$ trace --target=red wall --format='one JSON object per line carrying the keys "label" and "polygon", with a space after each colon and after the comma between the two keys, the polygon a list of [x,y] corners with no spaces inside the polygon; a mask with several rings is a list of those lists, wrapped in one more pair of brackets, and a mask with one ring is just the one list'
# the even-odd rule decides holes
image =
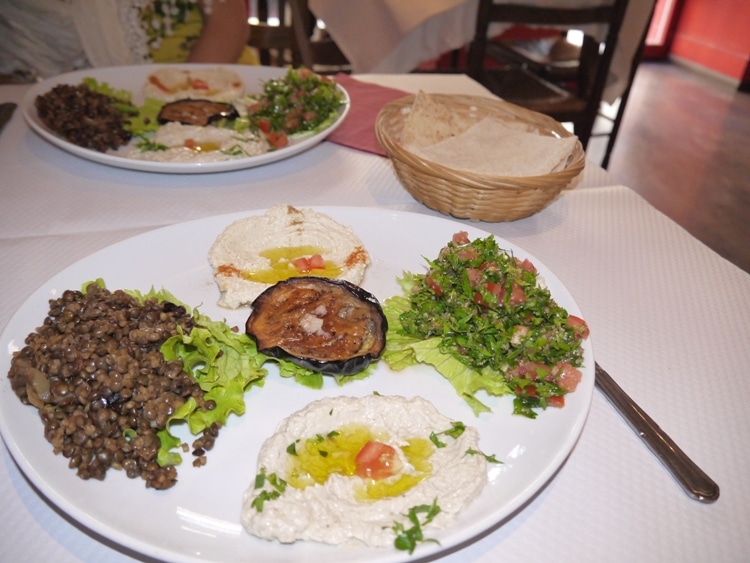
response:
{"label": "red wall", "polygon": [[671,55],[691,62],[738,81],[746,80],[745,76],[750,64],[750,3],[746,0],[685,0],[682,7],[671,47]]}

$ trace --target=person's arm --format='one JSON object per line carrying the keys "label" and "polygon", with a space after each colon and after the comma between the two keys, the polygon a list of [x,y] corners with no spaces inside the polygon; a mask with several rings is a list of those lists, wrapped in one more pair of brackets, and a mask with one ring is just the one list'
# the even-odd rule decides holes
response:
{"label": "person's arm", "polygon": [[[195,63],[222,63],[229,64],[237,62],[249,38],[250,29],[248,22],[247,0],[212,0],[208,2],[204,1],[200,2],[203,19],[201,34],[190,53],[188,61]],[[211,9],[206,9],[209,4]]]}

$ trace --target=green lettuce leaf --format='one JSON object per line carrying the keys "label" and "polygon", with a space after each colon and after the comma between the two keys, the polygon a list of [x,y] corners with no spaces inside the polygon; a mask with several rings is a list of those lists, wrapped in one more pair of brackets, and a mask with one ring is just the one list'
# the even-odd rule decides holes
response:
{"label": "green lettuce leaf", "polygon": [[[423,339],[406,335],[400,323],[400,315],[411,306],[408,298],[401,296],[393,296],[384,301],[383,310],[387,318],[389,327],[386,337],[386,346],[382,358],[391,368],[397,371],[420,363],[431,365],[452,384],[456,391],[469,405],[477,416],[482,412],[488,412],[492,410],[475,396],[477,392],[483,390],[489,394],[498,396],[508,394],[512,392],[506,380],[501,374],[488,370],[478,371],[471,368],[457,359],[452,355],[441,350],[441,339],[437,337]],[[408,287],[409,281],[404,283]]]}
{"label": "green lettuce leaf", "polygon": [[[181,359],[185,370],[192,375],[203,391],[206,399],[215,401],[215,409],[206,411],[199,409],[194,399],[190,398],[168,419],[167,427],[159,432],[161,448],[158,454],[158,463],[163,464],[177,464],[181,462],[180,454],[170,451],[181,445],[181,441],[169,432],[174,424],[185,422],[192,434],[197,435],[216,422],[224,426],[231,414],[242,415],[245,411],[244,393],[253,385],[262,385],[267,372],[262,366],[269,359],[258,351],[253,340],[244,333],[235,333],[224,321],[214,321],[183,303],[165,289],[157,290],[153,288],[145,294],[136,290],[126,291],[141,302],[151,298],[172,302],[189,310],[197,323],[188,334],[178,327],[178,333],[165,341],[159,350],[167,361]],[[95,280],[101,285],[103,280]]]}

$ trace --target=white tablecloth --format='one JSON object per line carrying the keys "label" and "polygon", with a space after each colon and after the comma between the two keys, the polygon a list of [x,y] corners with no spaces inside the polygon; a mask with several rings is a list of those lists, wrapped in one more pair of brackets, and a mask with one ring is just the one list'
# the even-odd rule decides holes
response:
{"label": "white tablecloth", "polygon": [[[347,0],[310,0],[309,5],[314,14],[325,22],[328,31],[352,64],[356,73],[403,73],[413,71],[419,64],[466,45],[474,38],[478,0],[357,0],[356,6]],[[633,58],[650,15],[655,0],[630,0],[611,67],[612,79],[604,93],[604,99],[611,103],[621,95],[627,84]],[[580,0],[576,2],[553,0],[525,0],[530,4],[551,5],[560,4],[566,6],[608,4],[608,0]],[[505,27],[495,26],[492,33],[500,33]]]}
{"label": "white tablecloth", "polygon": [[[541,213],[517,222],[480,225],[537,256],[560,277],[576,299],[590,325],[596,358],[722,488],[721,499],[708,506],[689,499],[597,391],[580,441],[556,476],[531,502],[495,531],[442,559],[447,562],[484,561],[710,561],[733,562],[747,560],[750,547],[744,528],[750,519],[750,491],[746,469],[750,464],[749,349],[750,317],[750,276],[718,256],[626,187],[615,185],[601,169],[590,163],[582,186],[566,194]],[[29,294],[55,273],[100,248],[157,227],[221,213],[269,207],[275,204],[373,206],[438,215],[415,202],[397,182],[387,159],[326,143],[290,160],[250,170],[210,175],[170,176],[115,169],[81,160],[52,146],[31,132],[18,112],[0,138],[0,257],[3,266],[0,317],[0,330]],[[142,557],[91,535],[44,501],[26,480],[3,445],[0,451],[0,561],[123,562]],[[463,76],[369,76],[365,79],[410,90],[481,92],[481,88]],[[20,100],[24,86],[1,86],[0,101]]]}

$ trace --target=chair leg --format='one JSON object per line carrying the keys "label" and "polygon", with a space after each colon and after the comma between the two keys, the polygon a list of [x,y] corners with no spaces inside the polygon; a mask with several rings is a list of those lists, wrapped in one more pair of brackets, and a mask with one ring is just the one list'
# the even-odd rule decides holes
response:
{"label": "chair leg", "polygon": [[610,132],[608,138],[607,146],[601,164],[602,168],[607,169],[611,155],[619,130],[627,99],[628,88],[621,98],[619,107]]}
{"label": "chair leg", "polygon": [[646,39],[654,12],[654,6],[648,19],[638,48],[633,59],[627,85],[621,97],[618,109],[608,141],[605,153],[601,165],[605,169],[607,169],[623,116],[638,67],[643,58],[643,51],[644,53]]}
{"label": "chair leg", "polygon": [[581,143],[583,150],[585,151],[590,140],[592,133],[594,121],[588,118],[583,119],[573,123],[575,136],[576,135]]}

